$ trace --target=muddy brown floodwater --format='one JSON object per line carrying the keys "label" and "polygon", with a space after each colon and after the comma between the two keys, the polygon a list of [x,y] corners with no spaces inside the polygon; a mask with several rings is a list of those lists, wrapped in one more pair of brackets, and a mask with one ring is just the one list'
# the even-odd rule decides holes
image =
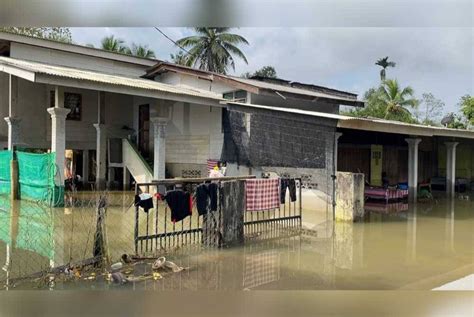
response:
{"label": "muddy brown floodwater", "polygon": [[[23,201],[12,203],[4,196],[0,201],[0,283],[7,289],[24,289],[48,287],[56,289],[122,289],[191,290],[380,290],[406,289],[429,290],[474,272],[474,205],[472,200],[448,200],[439,198],[434,202],[409,205],[401,203],[389,206],[368,203],[366,220],[356,223],[332,223],[327,208],[318,209],[304,204],[303,227],[307,229],[295,235],[268,240],[248,240],[243,247],[224,249],[185,247],[166,255],[168,259],[187,269],[178,273],[162,272],[162,279],[147,278],[122,285],[115,285],[107,280],[107,274],[84,279],[86,275],[71,281],[63,282],[59,280],[53,285],[45,286],[31,281],[13,282],[21,277],[72,261],[78,261],[91,256],[95,223],[95,209],[87,205],[71,208],[45,208],[33,203]],[[134,211],[130,206],[132,197],[128,193],[116,194],[107,212],[107,241],[110,258],[118,260],[123,253],[133,254]],[[129,274],[151,277],[151,262],[142,261],[130,267]]]}

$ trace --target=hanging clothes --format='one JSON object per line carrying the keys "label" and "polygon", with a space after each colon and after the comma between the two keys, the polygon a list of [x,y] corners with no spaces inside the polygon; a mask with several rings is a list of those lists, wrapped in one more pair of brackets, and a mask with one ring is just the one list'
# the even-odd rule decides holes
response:
{"label": "hanging clothes", "polygon": [[180,221],[184,219],[188,216],[192,214],[192,198],[189,193],[182,190],[171,190],[173,191],[168,191],[164,197],[171,211],[171,219],[173,223]]}
{"label": "hanging clothes", "polygon": [[135,206],[141,207],[144,211],[144,212],[148,213],[149,209],[153,209],[153,199],[151,194],[145,193],[141,193],[143,194],[137,195],[135,197]]}
{"label": "hanging clothes", "polygon": [[279,208],[280,204],[279,179],[275,178],[273,179],[250,179],[246,180],[246,211],[256,211],[272,209]]}
{"label": "hanging clothes", "polygon": [[209,210],[212,211],[216,211],[217,209],[218,201],[217,197],[218,185],[217,183],[210,183],[208,184],[202,184],[197,187],[195,195],[197,208],[199,215],[207,214]]}
{"label": "hanging clothes", "polygon": [[290,200],[291,202],[295,202],[297,198],[296,197],[296,183],[294,179],[288,179],[282,178],[280,184],[280,200],[281,204],[285,204],[286,194],[287,188],[288,188],[290,196]]}

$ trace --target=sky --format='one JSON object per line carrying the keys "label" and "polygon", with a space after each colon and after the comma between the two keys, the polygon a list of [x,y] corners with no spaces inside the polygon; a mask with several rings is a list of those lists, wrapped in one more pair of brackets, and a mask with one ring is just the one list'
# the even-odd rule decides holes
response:
{"label": "sky", "polygon": [[[422,93],[431,93],[446,104],[445,112],[458,111],[457,104],[461,96],[474,93],[474,56],[473,47],[474,29],[469,27],[400,27],[390,28],[368,27],[292,28],[282,27],[276,28],[248,27],[232,29],[232,32],[242,35],[249,41],[249,45],[240,47],[248,59],[248,65],[241,61],[236,62],[235,76],[247,72],[252,72],[266,65],[274,66],[279,78],[324,86],[357,93],[361,100],[366,89],[379,85],[379,67],[374,64],[377,59],[387,56],[396,63],[396,67],[387,69],[387,78],[396,78],[402,86],[411,86],[415,91],[416,97],[421,98]],[[177,53],[180,49],[152,27],[128,28],[83,27],[71,29],[74,42],[78,44],[92,44],[96,47],[100,47],[100,41],[104,36],[113,35],[124,40],[128,44],[134,43],[148,45],[155,53],[158,59],[170,60],[169,53]],[[162,31],[174,40],[193,34],[193,30],[189,28],[173,28],[161,27]]]}

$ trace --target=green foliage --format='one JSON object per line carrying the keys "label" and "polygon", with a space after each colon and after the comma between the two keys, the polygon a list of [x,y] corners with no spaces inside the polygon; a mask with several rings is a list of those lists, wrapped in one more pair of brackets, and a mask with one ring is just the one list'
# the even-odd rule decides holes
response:
{"label": "green foliage", "polygon": [[104,37],[101,41],[101,49],[113,52],[121,53],[125,53],[128,49],[123,40],[119,38],[115,38],[113,34],[110,36]]}
{"label": "green foliage", "polygon": [[246,58],[242,51],[237,46],[241,44],[248,44],[247,40],[241,36],[236,34],[228,33],[229,28],[205,27],[194,28],[196,35],[183,38],[176,42],[180,46],[189,49],[186,58],[186,66],[198,67],[203,70],[226,74],[230,66],[235,71],[235,64],[234,57],[239,58],[248,63]]}
{"label": "green foliage", "polygon": [[72,35],[69,28],[65,27],[1,27],[0,31],[18,34],[46,39],[61,42],[68,43],[72,43]]}
{"label": "green foliage", "polygon": [[461,116],[453,113],[451,113],[452,119],[446,126],[449,128],[458,129],[465,129],[467,128],[465,123],[463,121]]}
{"label": "green foliage", "polygon": [[179,53],[174,54],[170,54],[171,61],[175,64],[180,65],[186,66],[187,64],[187,55],[182,51],[177,52]]}
{"label": "green foliage", "polygon": [[386,68],[389,67],[395,67],[396,65],[396,63],[391,61],[388,61],[389,57],[387,55],[386,57],[379,59],[375,64],[383,68],[381,69],[380,73],[380,77],[382,82],[385,81],[386,75]]}
{"label": "green foliage", "polygon": [[365,108],[352,110],[344,113],[351,116],[371,118],[378,118],[405,122],[410,123],[418,123],[409,110],[409,108],[416,108],[419,102],[414,97],[414,92],[411,87],[401,88],[396,80],[385,80],[380,87],[370,89],[363,95],[366,103]]}
{"label": "green foliage", "polygon": [[275,68],[272,66],[265,66],[261,68],[252,73],[247,72],[241,75],[241,77],[247,78],[256,77],[256,76],[260,77],[273,78],[277,78],[277,74]]}
{"label": "green foliage", "polygon": [[134,43],[133,42],[131,48],[126,48],[125,53],[133,56],[145,58],[155,58],[155,54],[153,50],[149,49],[147,45],[138,45]]}
{"label": "green foliage", "polygon": [[415,115],[418,121],[422,124],[435,126],[439,124],[443,110],[445,106],[444,102],[440,99],[436,99],[432,93],[422,93],[422,99],[420,105],[416,111]]}
{"label": "green foliage", "polygon": [[474,97],[470,95],[465,95],[463,96],[462,96],[460,101],[459,104],[462,113],[471,126],[474,125]]}

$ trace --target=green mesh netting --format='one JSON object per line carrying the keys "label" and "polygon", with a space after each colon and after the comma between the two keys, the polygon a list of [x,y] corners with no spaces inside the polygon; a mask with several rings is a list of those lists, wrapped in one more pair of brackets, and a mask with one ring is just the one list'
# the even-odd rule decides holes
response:
{"label": "green mesh netting", "polygon": [[0,194],[9,194],[10,192],[10,162],[12,158],[13,152],[11,151],[0,151]]}
{"label": "green mesh netting", "polygon": [[34,252],[50,259],[54,259],[53,225],[52,221],[51,212],[50,210],[34,203],[28,202],[21,202],[20,213],[18,228],[18,234],[16,238],[16,247]]}
{"label": "green mesh netting", "polygon": [[0,241],[2,241],[6,244],[9,244],[11,241],[11,232],[10,234],[11,226],[10,227],[11,210],[10,212],[11,206],[10,197],[6,196],[0,196]]}
{"label": "green mesh netting", "polygon": [[21,199],[26,199],[56,204],[54,201],[57,189],[54,182],[56,170],[55,163],[55,153],[39,154],[20,152],[16,152],[19,169],[19,179],[20,195]]}

